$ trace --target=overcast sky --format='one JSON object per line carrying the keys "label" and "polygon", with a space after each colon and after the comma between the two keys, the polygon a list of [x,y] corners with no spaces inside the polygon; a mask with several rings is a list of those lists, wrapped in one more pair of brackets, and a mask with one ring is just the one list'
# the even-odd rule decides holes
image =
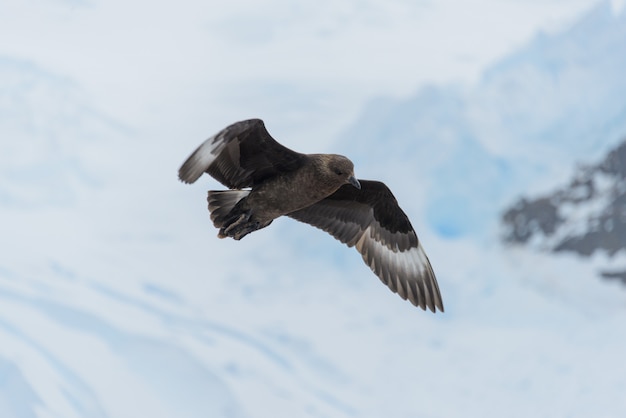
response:
{"label": "overcast sky", "polygon": [[554,31],[567,25],[599,0],[383,0],[303,1],[281,0],[236,0],[227,2],[192,0],[169,2],[138,0],[4,0],[0,6],[0,55],[5,58],[26,60],[47,71],[73,79],[97,106],[115,118],[134,127],[162,125],[158,131],[169,134],[204,136],[232,121],[253,116],[271,118],[276,130],[289,130],[312,124],[311,132],[328,138],[351,121],[368,98],[383,95],[409,95],[426,82],[471,82],[490,63],[528,40],[539,30]]}

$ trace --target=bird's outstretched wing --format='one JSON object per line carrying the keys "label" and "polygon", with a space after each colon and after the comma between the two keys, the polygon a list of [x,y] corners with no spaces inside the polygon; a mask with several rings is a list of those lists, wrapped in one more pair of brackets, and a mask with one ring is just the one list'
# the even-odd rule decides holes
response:
{"label": "bird's outstretched wing", "polygon": [[365,262],[383,282],[394,292],[398,293],[402,298],[423,309],[429,308],[432,312],[444,310],[442,300],[436,279],[429,261],[407,216],[398,205],[396,199],[384,183],[375,181],[359,180],[361,184],[361,191],[350,185],[344,185],[332,195],[311,206],[289,214],[290,217],[322,229],[350,247],[354,246],[361,254]]}
{"label": "bird's outstretched wing", "polygon": [[232,189],[239,189],[253,186],[271,177],[295,170],[303,164],[307,156],[288,149],[274,140],[266,129],[262,120],[258,119],[251,119],[232,124],[208,139],[197,148],[183,164],[179,170],[179,179],[186,183],[193,183],[205,172],[209,174],[224,185]]}

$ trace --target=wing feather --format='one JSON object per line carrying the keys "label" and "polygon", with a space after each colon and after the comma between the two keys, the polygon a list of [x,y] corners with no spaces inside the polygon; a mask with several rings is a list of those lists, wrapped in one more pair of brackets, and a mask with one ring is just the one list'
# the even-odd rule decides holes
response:
{"label": "wing feather", "polygon": [[360,179],[361,191],[350,185],[343,186],[331,196],[311,206],[292,213],[287,216],[322,229],[350,247],[354,246],[361,254],[364,261],[385,285],[404,299],[425,310],[429,309],[433,312],[444,310],[439,289],[434,272],[418,238],[406,215],[401,209],[392,193],[383,183]]}
{"label": "wing feather", "polygon": [[251,119],[232,124],[208,139],[197,148],[183,164],[179,170],[179,179],[186,183],[194,183],[205,171],[221,183],[232,189],[240,189],[253,186],[268,178],[286,173],[295,170],[304,164],[306,160],[306,155],[290,150],[274,140],[266,129],[262,119]]}

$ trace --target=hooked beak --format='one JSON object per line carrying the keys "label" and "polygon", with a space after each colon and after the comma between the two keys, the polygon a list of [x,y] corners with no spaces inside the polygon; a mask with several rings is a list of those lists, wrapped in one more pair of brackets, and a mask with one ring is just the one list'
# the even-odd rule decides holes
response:
{"label": "hooked beak", "polygon": [[361,186],[358,180],[353,175],[348,178],[348,182],[356,188],[360,190],[361,188]]}

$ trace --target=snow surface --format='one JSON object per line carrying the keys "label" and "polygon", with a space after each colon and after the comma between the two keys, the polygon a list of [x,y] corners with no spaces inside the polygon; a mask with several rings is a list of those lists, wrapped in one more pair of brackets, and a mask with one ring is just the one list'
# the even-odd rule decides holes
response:
{"label": "snow surface", "polygon": [[[488,227],[500,210],[523,191],[532,194],[563,182],[571,173],[576,162],[598,159],[626,135],[626,79],[623,75],[626,67],[626,55],[618,53],[626,46],[626,13],[615,14],[607,1],[593,9],[568,29],[554,34],[541,33],[526,45],[488,68],[476,85],[426,86],[410,97],[399,99],[382,99],[371,102],[356,123],[343,134],[343,150],[355,156],[358,163],[375,166],[372,176],[383,177],[389,163],[399,167],[416,181],[406,195],[420,194],[415,209],[423,213],[438,233],[453,237],[490,231]],[[387,138],[398,144],[391,147],[379,138]]]}
{"label": "snow surface", "polygon": [[[106,115],[75,83],[26,61],[4,58],[0,67],[0,417],[295,417],[529,417],[620,417],[626,415],[626,375],[622,366],[625,349],[626,293],[617,283],[597,281],[594,263],[566,255],[554,256],[501,247],[491,234],[488,239],[476,227],[457,233],[466,224],[495,228],[494,203],[504,199],[500,188],[484,182],[512,171],[533,148],[538,154],[533,170],[549,161],[564,172],[578,153],[555,161],[540,141],[521,142],[511,137],[506,148],[489,147],[489,138],[477,134],[478,119],[458,119],[468,104],[457,95],[467,87],[434,87],[412,98],[410,107],[382,100],[369,126],[390,119],[371,135],[386,148],[351,147],[358,156],[357,175],[385,179],[411,216],[438,275],[446,312],[435,316],[416,309],[387,290],[354,252],[320,231],[285,218],[239,242],[217,239],[206,210],[206,189],[220,187],[209,179],[187,187],[176,180],[176,169],[198,143],[155,128],[137,129]],[[402,128],[412,124],[444,141],[445,147],[421,148]],[[585,32],[591,37],[624,22],[615,14]],[[508,176],[511,195],[534,185],[533,178]],[[434,195],[428,186],[439,181],[467,194]],[[378,166],[366,156],[372,153],[383,158]],[[457,208],[466,207],[470,215],[464,221]],[[507,69],[496,69],[488,76],[498,78]],[[398,153],[386,155],[391,143]]]}

